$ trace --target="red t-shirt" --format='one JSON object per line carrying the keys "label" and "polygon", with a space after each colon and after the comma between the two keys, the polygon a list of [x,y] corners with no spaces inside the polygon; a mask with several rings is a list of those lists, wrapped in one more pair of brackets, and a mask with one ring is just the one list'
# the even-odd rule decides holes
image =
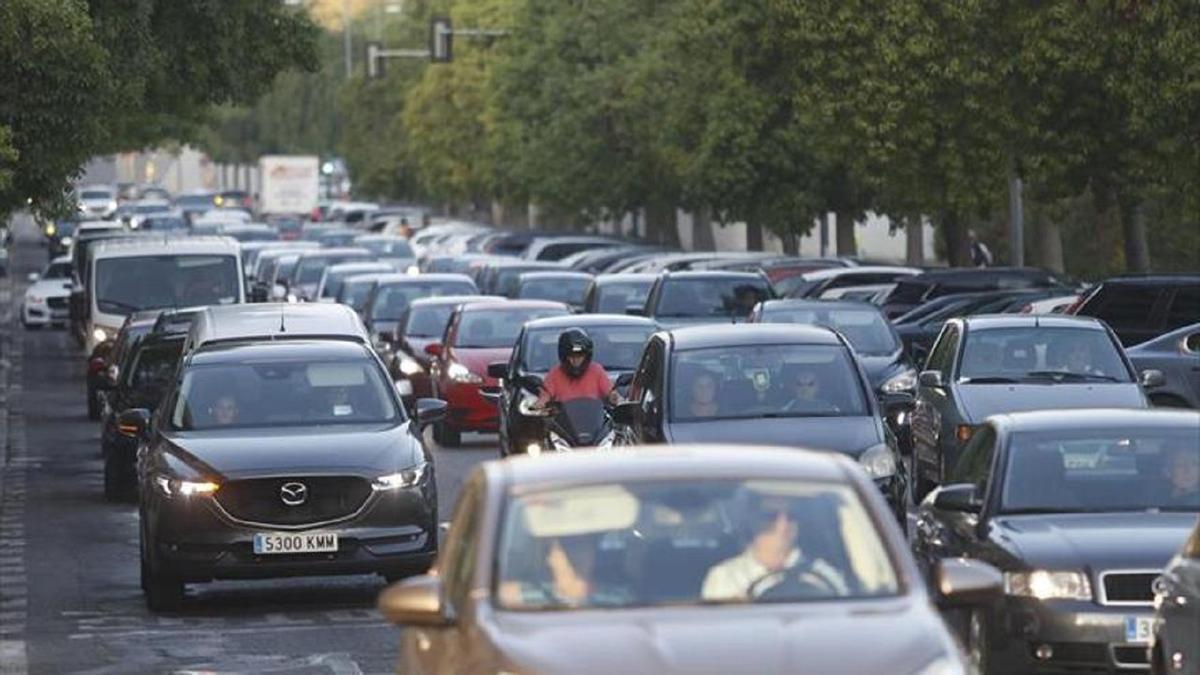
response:
{"label": "red t-shirt", "polygon": [[552,400],[563,402],[581,398],[590,398],[603,399],[607,397],[612,389],[612,384],[604,369],[598,364],[592,361],[581,377],[574,379],[567,376],[561,365],[554,366],[548,373],[543,382],[543,388]]}

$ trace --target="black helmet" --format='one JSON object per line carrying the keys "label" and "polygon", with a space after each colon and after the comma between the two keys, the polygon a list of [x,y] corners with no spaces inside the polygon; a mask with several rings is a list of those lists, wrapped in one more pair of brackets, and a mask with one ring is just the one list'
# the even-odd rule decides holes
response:
{"label": "black helmet", "polygon": [[[561,366],[568,376],[575,378],[581,377],[588,368],[591,362],[593,354],[593,342],[586,332],[578,328],[571,328],[561,333],[558,342],[558,353]],[[568,356],[573,354],[580,354],[584,355],[584,360],[578,368],[573,368],[568,360]]]}

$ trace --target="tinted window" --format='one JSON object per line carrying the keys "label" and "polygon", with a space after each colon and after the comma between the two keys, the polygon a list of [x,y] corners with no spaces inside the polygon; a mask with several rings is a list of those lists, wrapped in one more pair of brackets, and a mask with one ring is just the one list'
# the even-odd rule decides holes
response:
{"label": "tinted window", "polygon": [[513,347],[524,323],[536,319],[563,315],[569,313],[564,309],[543,308],[535,309],[522,309],[475,310],[463,313],[459,321],[456,343],[457,347],[492,348],[509,348]]}
{"label": "tinted window", "polygon": [[107,191],[99,190],[86,190],[81,193],[81,198],[94,200],[105,199],[113,199],[113,194]]}
{"label": "tinted window", "polygon": [[1099,289],[1094,297],[1080,309],[1079,314],[1100,318],[1116,331],[1150,328],[1150,317],[1161,291],[1155,287],[1136,285],[1106,284]]}
{"label": "tinted window", "polygon": [[[608,370],[627,371],[636,367],[647,339],[653,332],[653,327],[607,326],[589,326],[585,329],[595,345],[594,360]],[[526,336],[523,369],[533,372],[546,372],[559,362],[557,345],[562,329],[530,331]]]}
{"label": "tinted window", "polygon": [[990,477],[996,437],[994,430],[989,426],[984,426],[981,430],[974,434],[963,449],[963,453],[955,467],[951,479],[951,483],[970,483],[975,484],[982,494]]}
{"label": "tinted window", "polygon": [[166,216],[161,217],[156,216],[146,218],[141,225],[141,229],[147,231],[179,231],[186,230],[188,226],[186,221],[182,217]]}
{"label": "tinted window", "polygon": [[364,358],[356,360],[321,361],[269,361],[214,365],[194,366],[185,373],[172,416],[172,424],[179,429],[198,430],[220,428],[331,424],[396,422],[403,419],[389,392],[389,385],[374,362]]}
{"label": "tinted window", "polygon": [[1200,322],[1200,285],[1181,287],[1176,290],[1168,310],[1166,330],[1173,330],[1193,323]]}
{"label": "tinted window", "polygon": [[843,347],[818,345],[747,345],[685,351],[674,354],[671,373],[672,419],[678,421],[770,417],[826,417],[861,416],[869,414],[856,369],[848,352]]}
{"label": "tinted window", "polygon": [[468,294],[476,292],[475,286],[466,280],[459,282],[401,283],[377,286],[369,309],[371,319],[395,321],[400,319],[413,300],[420,298]]}
{"label": "tinted window", "polygon": [[519,299],[538,299],[562,302],[576,306],[581,305],[590,280],[582,279],[567,278],[565,279],[549,279],[527,280],[521,284],[518,294]]}
{"label": "tinted window", "polygon": [[46,279],[70,279],[72,267],[70,262],[58,262],[56,263],[51,263],[47,268],[43,278]]}
{"label": "tinted window", "polygon": [[239,295],[238,257],[233,255],[164,255],[112,258],[97,261],[95,290],[97,306],[101,312],[124,315],[138,310],[172,307],[225,304],[237,303]]}
{"label": "tinted window", "polygon": [[1116,347],[1105,331],[1089,329],[1020,327],[969,331],[966,336],[959,373],[963,381],[982,380],[998,378],[1020,381],[1050,379],[1066,382],[1110,381],[1125,382],[1132,381]]}
{"label": "tinted window", "polygon": [[178,364],[184,340],[172,340],[170,341],[148,345],[138,350],[134,363],[130,369],[128,384],[134,388],[162,388],[169,384]]}
{"label": "tinted window", "polygon": [[625,314],[629,306],[644,307],[652,282],[648,281],[611,283],[598,286],[596,290],[595,313],[608,313]]}
{"label": "tinted window", "polygon": [[358,254],[341,254],[337,255],[306,256],[299,262],[299,267],[294,274],[298,284],[314,284],[319,282],[326,267],[343,262],[351,262],[367,260],[369,256]]}
{"label": "tinted window", "polygon": [[943,331],[927,360],[925,368],[931,370],[938,370],[948,374],[952,366],[958,335],[958,330],[956,326],[947,326]]}
{"label": "tinted window", "polygon": [[878,311],[869,308],[859,309],[793,308],[785,306],[771,306],[763,312],[762,323],[794,323],[824,326],[838,331],[844,335],[858,353],[870,355],[882,355],[894,353],[900,346],[892,332],[890,326]]}
{"label": "tinted window", "polygon": [[765,280],[736,279],[719,279],[668,279],[663,286],[656,315],[663,317],[692,317],[747,316],[756,304],[771,297],[771,291]]}
{"label": "tinted window", "polygon": [[338,301],[342,303],[350,306],[357,311],[362,311],[365,306],[374,285],[375,281],[355,281],[351,280],[342,284],[342,288],[338,295]]}

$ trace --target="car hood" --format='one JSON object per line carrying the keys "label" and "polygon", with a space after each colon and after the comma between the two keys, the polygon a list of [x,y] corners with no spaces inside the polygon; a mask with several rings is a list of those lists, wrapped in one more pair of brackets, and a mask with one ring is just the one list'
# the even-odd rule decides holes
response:
{"label": "car hood", "polygon": [[[852,606],[824,603],[803,606],[749,607],[703,607],[522,614],[510,612],[490,614],[490,636],[504,657],[520,670],[541,673],[832,673],[915,673],[940,657],[954,654],[944,627],[930,608],[906,600]],[[871,649],[861,649],[865,635],[869,638]]]}
{"label": "car hood", "polygon": [[976,425],[994,414],[1050,409],[1098,408],[1146,408],[1147,403],[1138,385],[1134,383],[1022,384],[970,384],[958,383],[956,387],[967,421]]}
{"label": "car hood", "polygon": [[698,422],[671,422],[668,431],[671,443],[728,443],[800,447],[811,449],[835,451],[855,457],[868,448],[884,441],[880,427],[872,417],[817,417],[729,419]]}
{"label": "car hood", "polygon": [[996,516],[991,521],[994,528],[989,536],[1015,555],[1025,566],[1050,569],[1158,569],[1163,567],[1187,539],[1196,522],[1196,513],[1171,512],[1167,513],[1130,512],[1120,513],[1059,514]]}
{"label": "car hood", "polygon": [[374,476],[392,473],[418,463],[422,457],[421,447],[406,422],[398,425],[305,426],[267,429],[254,428],[177,432],[170,436],[174,456],[200,473],[230,479],[283,474],[287,475],[345,473]]}
{"label": "car hood", "polygon": [[61,279],[56,279],[52,280],[45,280],[39,281],[29,286],[26,291],[27,294],[37,295],[45,297],[69,297],[70,293],[69,280]]}

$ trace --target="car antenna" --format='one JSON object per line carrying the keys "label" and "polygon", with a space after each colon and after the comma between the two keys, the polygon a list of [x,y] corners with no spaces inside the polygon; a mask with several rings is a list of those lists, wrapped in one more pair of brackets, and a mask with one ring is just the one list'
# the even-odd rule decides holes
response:
{"label": "car antenna", "polygon": [[279,332],[283,333],[286,332],[285,315],[284,308],[280,307],[280,321]]}

